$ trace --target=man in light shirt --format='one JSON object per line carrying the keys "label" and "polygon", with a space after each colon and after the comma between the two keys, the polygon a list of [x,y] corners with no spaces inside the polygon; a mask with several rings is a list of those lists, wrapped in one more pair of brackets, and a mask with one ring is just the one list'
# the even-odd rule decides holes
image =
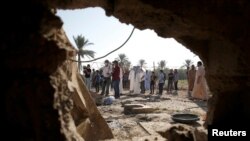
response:
{"label": "man in light shirt", "polygon": [[159,77],[159,85],[158,83],[159,87],[159,95],[162,95],[163,91],[164,81],[165,83],[163,70],[160,70],[160,73],[158,79]]}
{"label": "man in light shirt", "polygon": [[101,95],[104,95],[105,92],[105,96],[108,96],[109,94],[109,88],[111,83],[112,67],[109,61],[107,60],[105,60],[105,65],[102,69],[102,74],[104,79],[103,82]]}

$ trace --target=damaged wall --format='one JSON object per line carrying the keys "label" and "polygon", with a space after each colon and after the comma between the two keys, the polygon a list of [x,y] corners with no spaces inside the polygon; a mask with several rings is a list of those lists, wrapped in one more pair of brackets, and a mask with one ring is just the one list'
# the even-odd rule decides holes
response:
{"label": "damaged wall", "polygon": [[75,1],[71,2],[59,3],[50,3],[60,8],[69,8],[90,7],[99,6],[105,9],[107,16],[113,15],[124,23],[130,23],[140,29],[153,29],[160,37],[172,37],[185,46],[200,57],[204,63],[206,68],[206,76],[210,90],[213,94],[212,103],[214,104],[209,107],[207,124],[220,125],[237,124],[250,118],[249,100],[250,100],[249,90],[250,86],[250,55],[249,57],[250,51],[248,46],[250,41],[249,31],[250,15],[250,4],[248,0],[219,0],[221,1],[213,0],[202,0],[198,1],[192,0],[187,1],[183,0],[179,1],[165,0],[151,1],[153,0],[125,0],[103,1],[98,0],[86,1],[82,2]]}
{"label": "damaged wall", "polygon": [[[1,11],[2,17],[5,17],[3,23],[4,28],[1,33],[1,58],[3,62],[2,71],[3,75],[8,76],[1,79],[1,94],[3,94],[3,109],[4,135],[9,140],[34,140],[38,141],[55,140],[75,140],[79,141],[84,140],[88,141],[113,138],[112,133],[107,124],[100,114],[84,84],[81,77],[77,72],[77,65],[71,61],[75,56],[76,52],[66,36],[65,32],[62,29],[62,24],[61,19],[55,16],[55,10],[51,9],[44,3],[37,1],[27,1],[13,5],[10,3],[4,3],[6,7],[12,6],[13,10],[8,16]],[[9,136],[10,132],[14,136]]]}
{"label": "damaged wall", "polygon": [[[56,1],[42,0],[29,0],[25,1],[7,1],[0,6],[9,8],[11,12],[6,11],[1,7],[2,25],[0,47],[0,54],[2,62],[2,74],[8,77],[2,78],[1,91],[3,97],[4,121],[5,135],[12,132],[14,136],[7,136],[12,140],[69,140],[70,137],[77,138],[77,134],[66,135],[68,132],[60,131],[66,129],[63,125],[59,109],[54,108],[54,99],[59,88],[63,86],[69,78],[65,77],[66,80],[60,80],[62,74],[58,73],[65,63],[68,56],[68,50],[62,48],[66,43],[59,44],[56,39],[52,39],[52,35],[56,33],[62,26],[61,20],[52,13],[49,8],[60,8],[69,9],[91,7],[97,6],[104,8],[108,16],[112,15],[118,18],[122,23],[130,23],[139,29],[153,29],[160,37],[173,37],[199,56],[203,61],[206,67],[206,77],[211,91],[213,95],[209,109],[208,124],[219,125],[244,124],[245,120],[250,119],[250,98],[249,94],[250,82],[250,52],[249,48],[250,36],[248,36],[250,19],[250,5],[248,0],[209,0],[211,1],[203,0],[198,1],[192,0],[187,1],[157,0],[159,1],[145,0],[84,0],[80,1],[76,0],[67,1],[55,0]],[[71,116],[66,116],[65,120],[72,120]],[[77,84],[81,84],[81,80],[77,80]],[[102,117],[99,124],[102,125]],[[56,80],[60,81],[55,84]]]}

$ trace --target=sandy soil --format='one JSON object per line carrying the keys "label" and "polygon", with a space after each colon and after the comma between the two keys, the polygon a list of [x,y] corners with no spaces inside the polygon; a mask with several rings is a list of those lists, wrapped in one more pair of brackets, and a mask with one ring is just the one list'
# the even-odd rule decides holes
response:
{"label": "sandy soil", "polygon": [[[205,101],[195,100],[190,100],[188,99],[186,90],[179,90],[177,94],[166,94],[166,92],[160,97],[156,94],[150,95],[148,90],[145,94],[131,94],[130,95],[128,91],[124,91],[120,98],[115,100],[112,105],[98,106],[98,108],[101,113],[111,129],[115,138],[111,140],[121,141],[130,140],[136,141],[141,140],[167,140],[163,138],[156,132],[159,128],[173,124],[178,124],[172,120],[171,115],[177,113],[190,113],[198,115],[201,119],[199,121],[189,125],[194,127],[202,126],[204,121],[203,122],[204,116],[207,110],[207,104]],[[134,114],[124,115],[124,109],[123,105],[127,103],[138,104],[143,104],[151,107],[155,109],[153,113]]]}

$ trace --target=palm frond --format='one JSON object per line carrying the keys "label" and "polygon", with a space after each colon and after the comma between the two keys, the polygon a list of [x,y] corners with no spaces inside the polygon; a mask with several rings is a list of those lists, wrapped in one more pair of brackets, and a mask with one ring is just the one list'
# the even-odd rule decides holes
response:
{"label": "palm frond", "polygon": [[78,53],[83,59],[85,55],[86,56],[89,56],[93,58],[94,58],[94,56],[95,52],[91,50],[79,50]]}
{"label": "palm frond", "polygon": [[89,56],[93,58],[94,58],[94,56],[95,52],[91,50],[88,50],[84,49],[84,47],[89,45],[93,45],[93,43],[90,43],[88,39],[87,39],[83,36],[81,35],[79,35],[75,37],[73,35],[73,38],[78,49],[78,55],[83,58],[85,57],[83,56]]}
{"label": "palm frond", "polygon": [[143,59],[141,59],[140,58],[139,63],[142,68],[146,63],[147,62]]}
{"label": "palm frond", "polygon": [[167,64],[165,60],[161,60],[158,64],[158,67],[162,69],[165,69],[166,65]]}
{"label": "palm frond", "polygon": [[193,63],[194,62],[190,59],[186,59],[182,67],[190,67]]}
{"label": "palm frond", "polygon": [[78,49],[82,49],[84,45],[84,40],[85,40],[83,36],[81,35],[79,35],[76,37],[73,36],[73,38]]}

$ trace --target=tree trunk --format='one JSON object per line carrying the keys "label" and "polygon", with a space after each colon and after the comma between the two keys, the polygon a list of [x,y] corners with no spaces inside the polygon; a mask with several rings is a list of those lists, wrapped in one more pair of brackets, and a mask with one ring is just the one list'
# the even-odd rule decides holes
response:
{"label": "tree trunk", "polygon": [[79,74],[81,71],[81,61],[79,53],[78,55],[78,66]]}

